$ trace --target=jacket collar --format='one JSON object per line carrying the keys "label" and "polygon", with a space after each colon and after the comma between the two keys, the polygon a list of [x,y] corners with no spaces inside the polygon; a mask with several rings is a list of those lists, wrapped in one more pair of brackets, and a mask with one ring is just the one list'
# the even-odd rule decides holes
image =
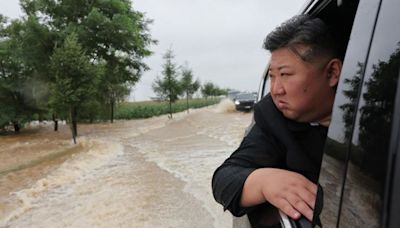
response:
{"label": "jacket collar", "polygon": [[318,174],[320,167],[316,167],[306,153],[303,152],[298,142],[294,138],[293,132],[297,132],[306,131],[313,127],[308,123],[300,123],[286,118],[276,107],[272,100],[271,96],[267,95],[255,106],[254,117],[256,124],[260,126],[261,129],[271,133],[286,150],[286,165],[289,170],[291,170],[302,173],[313,173]]}

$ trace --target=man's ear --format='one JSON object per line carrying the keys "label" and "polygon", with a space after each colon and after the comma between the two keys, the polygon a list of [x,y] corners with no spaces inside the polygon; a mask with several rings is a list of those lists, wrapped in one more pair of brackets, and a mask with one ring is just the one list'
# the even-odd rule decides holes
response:
{"label": "man's ear", "polygon": [[342,62],[340,59],[336,58],[333,59],[328,62],[327,67],[327,76],[329,81],[329,85],[332,87],[335,87],[338,83],[339,80],[342,67]]}

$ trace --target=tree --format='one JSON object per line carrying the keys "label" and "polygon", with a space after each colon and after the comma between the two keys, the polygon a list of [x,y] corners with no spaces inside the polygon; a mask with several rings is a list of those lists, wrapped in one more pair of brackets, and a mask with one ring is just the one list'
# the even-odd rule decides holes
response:
{"label": "tree", "polygon": [[155,42],[150,36],[147,26],[151,21],[145,19],[144,15],[137,11],[133,10],[131,1],[127,0],[112,0],[108,1],[98,0],[89,1],[67,0],[22,0],[21,4],[27,15],[38,17],[39,20],[59,36],[55,43],[62,43],[66,36],[73,32],[76,33],[82,47],[90,58],[91,62],[97,64],[101,64],[105,66],[105,70],[100,81],[100,88],[104,97],[99,98],[101,102],[106,102],[110,107],[110,119],[112,123],[115,103],[122,99],[127,94],[120,91],[127,91],[128,88],[138,82],[143,72],[149,68],[142,61],[143,58],[149,56],[152,52],[147,48]]}
{"label": "tree", "polygon": [[[50,31],[49,28],[43,25],[36,16],[32,15],[22,19],[23,27],[23,32],[21,32],[18,42],[20,51],[24,64],[29,70],[26,82],[31,90],[39,121],[43,120],[44,116],[50,112],[49,105],[49,98],[50,94],[49,90],[49,86],[52,80],[54,80],[50,65],[50,58],[54,49],[56,38],[57,38],[55,33]],[[54,124],[54,130],[57,131],[57,116],[55,112],[52,113]]]}
{"label": "tree", "polygon": [[215,83],[209,82],[207,82],[202,86],[201,91],[201,92],[206,99],[210,96],[216,96],[227,95],[228,93],[228,89],[223,89],[214,84]]}
{"label": "tree", "polygon": [[55,74],[55,80],[52,85],[51,90],[51,103],[53,108],[59,112],[64,112],[68,109],[71,129],[74,142],[76,144],[77,128],[77,119],[79,108],[84,102],[90,98],[95,88],[96,81],[93,75],[95,75],[93,67],[78,41],[76,34],[72,33],[71,35],[67,36],[62,47],[55,49],[51,59],[51,66]]}
{"label": "tree", "polygon": [[163,100],[167,100],[169,104],[169,118],[172,118],[172,105],[178,98],[181,93],[181,89],[180,84],[177,78],[178,77],[177,68],[176,64],[173,61],[174,57],[173,52],[170,48],[163,57],[165,61],[162,73],[164,77],[161,80],[158,76],[152,86],[155,93]]}
{"label": "tree", "polygon": [[217,85],[214,89],[214,93],[213,91],[214,96],[218,96],[227,95],[228,93],[228,89],[225,89],[219,88]]}
{"label": "tree", "polygon": [[201,92],[206,99],[208,99],[208,97],[214,95],[215,89],[216,86],[211,82],[207,82],[202,86],[201,91]]}
{"label": "tree", "polygon": [[12,51],[12,55],[8,55],[9,59],[13,59],[14,62],[18,62],[19,66],[23,68],[23,75],[19,87],[21,91],[23,88],[23,95],[21,98],[29,102],[29,109],[26,107],[19,108],[27,111],[24,119],[29,120],[36,119],[43,120],[44,116],[49,112],[48,106],[49,94],[49,90],[48,88],[52,73],[49,66],[50,62],[50,57],[53,51],[55,38],[54,33],[51,33],[48,27],[44,26],[34,14],[28,14],[30,15],[21,19],[14,20],[10,23],[4,24],[1,27],[3,40],[13,46]]}
{"label": "tree", "polygon": [[11,122],[13,124],[15,132],[19,132],[22,123],[29,120],[37,110],[35,106],[33,90],[27,86],[28,78],[30,74],[30,68],[24,63],[23,54],[21,51],[20,43],[21,37],[25,30],[25,26],[23,22],[15,20],[8,24],[6,19],[0,15],[0,85],[0,127],[3,127],[7,125]]}
{"label": "tree", "polygon": [[187,112],[189,112],[189,98],[199,89],[200,85],[200,83],[198,79],[197,80],[193,82],[193,74],[191,69],[190,69],[186,66],[185,66],[181,68],[182,70],[181,75],[182,73],[182,78],[180,82],[182,91],[183,91],[185,96],[186,96]]}

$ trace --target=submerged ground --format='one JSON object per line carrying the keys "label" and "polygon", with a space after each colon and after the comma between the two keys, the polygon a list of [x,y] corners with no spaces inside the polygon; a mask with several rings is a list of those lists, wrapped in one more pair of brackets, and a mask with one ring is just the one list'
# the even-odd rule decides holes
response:
{"label": "submerged ground", "polygon": [[232,218],[228,212],[223,212],[222,207],[214,201],[211,191],[211,179],[213,172],[238,146],[246,128],[251,123],[252,113],[233,112],[231,103],[224,103],[214,106],[177,114],[170,120],[165,116],[142,120],[122,121],[112,124],[79,125],[78,145],[72,144],[68,127],[62,124],[59,132],[53,133],[51,124],[43,124],[31,127],[19,135],[1,136],[0,144],[0,227],[115,227],[232,227]]}

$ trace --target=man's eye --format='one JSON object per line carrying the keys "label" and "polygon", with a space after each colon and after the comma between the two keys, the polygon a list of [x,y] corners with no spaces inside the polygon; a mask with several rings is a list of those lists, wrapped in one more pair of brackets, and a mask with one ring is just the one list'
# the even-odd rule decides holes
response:
{"label": "man's eye", "polygon": [[290,76],[292,74],[286,73],[281,73],[281,76]]}

